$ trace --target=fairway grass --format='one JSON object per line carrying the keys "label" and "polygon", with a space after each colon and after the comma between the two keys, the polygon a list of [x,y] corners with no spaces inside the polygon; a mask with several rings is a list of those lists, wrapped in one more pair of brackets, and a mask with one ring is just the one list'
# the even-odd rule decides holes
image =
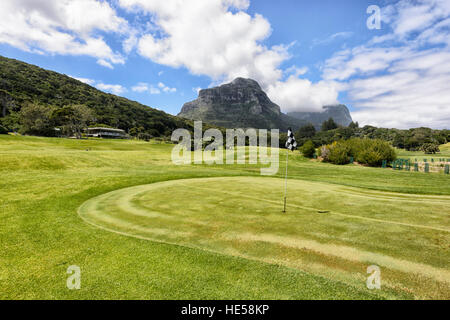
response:
{"label": "fairway grass", "polygon": [[437,161],[439,159],[444,158],[445,160],[450,159],[450,143],[447,143],[447,144],[439,146],[440,150],[440,152],[435,154],[426,154],[422,151],[407,151],[403,149],[396,149],[397,154],[399,158],[404,158],[409,159],[414,162],[416,158],[418,162],[419,161],[423,161],[425,159],[427,159],[430,163],[431,159],[433,159]]}
{"label": "fairway grass", "polygon": [[[154,142],[56,139],[0,135],[0,299],[380,299],[449,298],[448,278],[449,264],[449,215],[450,179],[443,174],[426,174],[355,166],[336,166],[303,159],[297,152],[289,159],[288,213],[281,214],[283,188],[279,179],[283,177],[285,157],[281,154],[279,174],[273,178],[261,178],[258,165],[209,165],[175,166],[169,161],[173,145]],[[366,269],[372,263],[381,267],[382,290],[369,290],[365,287]],[[80,266],[82,273],[81,290],[67,290],[67,269],[71,264]],[[86,210],[91,204],[95,210]]]}

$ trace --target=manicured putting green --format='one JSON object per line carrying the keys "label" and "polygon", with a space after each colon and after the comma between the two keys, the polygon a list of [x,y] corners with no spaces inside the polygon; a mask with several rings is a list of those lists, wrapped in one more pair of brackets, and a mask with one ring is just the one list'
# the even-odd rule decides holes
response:
{"label": "manicured putting green", "polygon": [[369,265],[377,265],[381,268],[383,293],[389,297],[402,292],[418,298],[450,298],[450,273],[449,269],[450,253],[450,197],[391,193],[299,180],[288,180],[288,213],[282,213],[284,184],[284,179],[256,177],[226,177],[169,181],[117,190],[94,198],[84,203],[79,209],[79,215],[87,222],[105,230],[143,239],[179,245],[291,267],[339,281],[361,288],[365,288],[366,270]]}

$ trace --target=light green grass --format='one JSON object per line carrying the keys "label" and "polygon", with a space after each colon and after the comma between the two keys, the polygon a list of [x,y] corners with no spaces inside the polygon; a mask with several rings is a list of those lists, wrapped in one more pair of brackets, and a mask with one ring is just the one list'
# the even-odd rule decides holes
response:
{"label": "light green grass", "polygon": [[447,161],[450,157],[450,143],[447,144],[439,146],[440,152],[436,154],[425,154],[424,152],[420,151],[408,151],[401,149],[396,149],[399,158],[410,159],[413,161],[416,159],[419,161],[424,161],[422,160],[426,159],[430,162],[432,158],[433,159],[437,161],[438,159],[443,158]]}
{"label": "light green grass", "polygon": [[[270,228],[261,232],[243,233],[248,238],[239,240],[247,244],[230,253],[227,239],[222,248],[215,248],[206,238],[199,250],[189,241],[175,245],[131,237],[100,229],[83,221],[77,213],[78,208],[88,200],[115,190],[173,180],[214,177],[253,176],[260,180],[258,165],[224,166],[173,166],[170,161],[171,145],[130,141],[73,140],[6,136],[0,136],[0,240],[1,245],[0,272],[0,298],[39,299],[106,299],[110,298],[151,299],[331,299],[335,298],[354,299],[448,297],[448,287],[431,275],[436,270],[448,270],[448,258],[449,238],[443,231],[383,223],[326,213],[318,216],[306,210],[304,214],[279,216],[275,212],[277,205],[260,201],[262,195],[257,189],[251,194],[257,198],[253,200],[229,194],[227,200],[239,199],[245,214],[242,227],[251,227],[252,217],[245,207],[264,211],[255,215],[254,228],[265,226]],[[327,189],[351,187],[350,203],[364,205],[358,216],[431,227],[449,228],[449,207],[442,207],[447,197],[439,197],[434,204],[432,195],[450,195],[449,177],[441,174],[430,175],[360,167],[351,165],[340,167],[307,160],[297,155],[291,157],[289,167],[291,184],[302,180]],[[331,255],[325,250],[334,245],[409,262],[412,269],[425,264],[425,274],[411,274],[409,280],[404,270],[387,271],[386,277],[395,285],[387,285],[380,291],[370,291],[364,287],[366,261],[353,261],[347,257]],[[411,202],[397,213],[366,211],[373,205],[387,202],[398,209],[404,195],[390,195],[383,192],[397,192],[428,195]],[[72,291],[66,289],[67,267],[71,265],[79,265],[82,270],[82,290]],[[356,214],[340,207],[338,193],[328,191],[323,204],[331,212]],[[298,202],[299,208],[288,207],[303,213],[302,207],[319,207],[314,203],[303,204],[302,197],[290,193],[290,204]],[[162,197],[158,205],[195,210],[192,206],[177,199],[165,204]],[[221,217],[229,229],[236,225],[236,232],[240,231],[236,212],[231,212],[229,221]],[[135,201],[145,208],[152,205],[147,193]],[[364,235],[364,231],[377,236],[374,226],[380,226],[381,232],[372,244]],[[261,215],[278,219],[273,226],[263,219],[264,223],[257,221]],[[214,211],[216,198],[199,203]],[[283,254],[280,250],[286,239],[292,244]],[[160,238],[169,226],[160,225]],[[283,175],[283,152],[278,177]],[[414,208],[426,208],[424,216]],[[296,247],[308,245],[306,251]],[[277,182],[271,188],[280,189]],[[399,239],[398,246],[393,245],[395,239]],[[143,224],[142,228],[155,226]],[[272,194],[264,191],[264,197]],[[200,228],[197,232],[208,232]],[[162,187],[157,192],[165,192]],[[421,287],[425,283],[431,287]]]}
{"label": "light green grass", "polygon": [[[295,180],[289,182],[290,195],[287,214],[281,213],[284,181],[280,179],[272,179],[256,177],[218,178],[178,180],[122,189],[88,200],[79,210],[80,216],[89,223],[102,229],[139,238],[179,245],[288,266],[348,283],[361,290],[365,288],[365,268],[374,264],[382,267],[385,294],[399,287],[407,287],[416,297],[429,298],[450,298],[450,271],[446,270],[450,255],[445,245],[436,247],[435,241],[447,242],[450,232],[450,228],[443,228],[449,215],[444,212],[450,207],[450,197],[439,196],[425,197],[379,192],[364,192],[363,190],[320,183]],[[424,247],[434,249],[424,251]]]}

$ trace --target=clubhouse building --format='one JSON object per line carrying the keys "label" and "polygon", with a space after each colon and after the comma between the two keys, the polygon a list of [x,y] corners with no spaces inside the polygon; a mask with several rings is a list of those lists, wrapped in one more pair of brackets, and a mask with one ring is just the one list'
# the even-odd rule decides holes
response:
{"label": "clubhouse building", "polygon": [[88,128],[86,131],[86,136],[89,137],[101,138],[116,139],[126,139],[127,137],[126,133],[124,130],[111,128],[97,127],[93,127],[95,128]]}

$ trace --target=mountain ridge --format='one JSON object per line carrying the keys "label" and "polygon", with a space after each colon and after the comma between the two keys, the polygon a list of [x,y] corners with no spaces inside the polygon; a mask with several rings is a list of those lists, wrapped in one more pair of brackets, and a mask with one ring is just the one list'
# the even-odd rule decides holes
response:
{"label": "mountain ridge", "polygon": [[217,87],[200,90],[197,99],[184,104],[178,116],[192,120],[200,120],[212,124],[228,128],[243,127],[245,128],[250,127],[262,129],[274,129],[287,130],[290,126],[295,130],[311,122],[316,127],[320,128],[323,122],[331,117],[336,116],[335,120],[339,125],[346,126],[352,122],[351,116],[346,106],[342,105],[336,106],[328,106],[324,107],[324,112],[312,113],[292,113],[284,114],[279,106],[270,100],[259,84],[253,79],[237,78],[231,82]]}

